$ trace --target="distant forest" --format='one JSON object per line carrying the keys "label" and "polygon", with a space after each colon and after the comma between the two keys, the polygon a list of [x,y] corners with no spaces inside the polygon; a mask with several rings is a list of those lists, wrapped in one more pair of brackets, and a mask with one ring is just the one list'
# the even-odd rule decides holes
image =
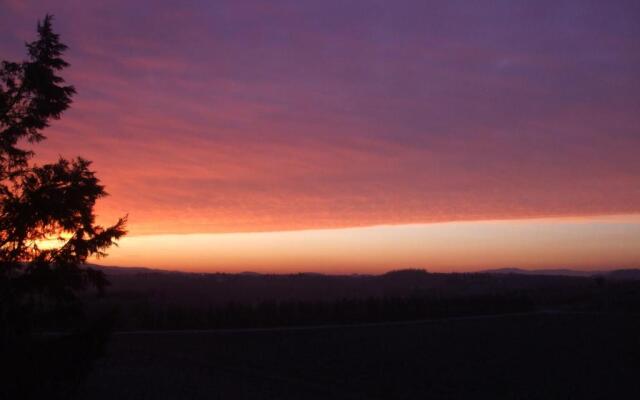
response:
{"label": "distant forest", "polygon": [[341,324],[457,317],[494,314],[541,312],[599,312],[640,313],[640,270],[617,271],[591,276],[542,275],[515,273],[429,273],[423,270],[400,270],[377,276],[369,275],[338,276],[314,274],[275,275],[248,274],[201,274],[104,268],[111,285],[106,296],[85,295],[89,315],[108,316],[116,330],[246,328],[305,325]]}

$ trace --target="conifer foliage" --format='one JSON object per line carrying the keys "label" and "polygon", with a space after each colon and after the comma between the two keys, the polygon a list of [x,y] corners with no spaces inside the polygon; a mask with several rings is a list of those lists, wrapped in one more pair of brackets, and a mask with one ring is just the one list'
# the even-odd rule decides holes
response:
{"label": "conifer foliage", "polygon": [[26,45],[28,56],[24,62],[1,61],[0,70],[0,326],[5,336],[20,325],[16,320],[23,319],[37,306],[55,307],[76,302],[78,290],[93,286],[102,291],[107,282],[102,272],[85,266],[88,257],[106,255],[106,250],[125,234],[126,217],[119,219],[113,226],[103,227],[96,224],[94,209],[96,201],[107,194],[92,169],[90,161],[80,158],[70,160],[61,158],[55,163],[38,165],[33,162],[33,145],[46,139],[43,131],[54,120],[59,119],[72,102],[75,89],[58,74],[69,65],[62,56],[67,48],[52,29],[52,16],[48,15],[37,26],[38,38]]}

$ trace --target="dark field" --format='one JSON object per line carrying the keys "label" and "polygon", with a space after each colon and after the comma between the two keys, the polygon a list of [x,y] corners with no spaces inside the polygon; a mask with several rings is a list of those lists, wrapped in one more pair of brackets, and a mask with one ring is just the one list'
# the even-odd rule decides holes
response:
{"label": "dark field", "polygon": [[640,396],[640,318],[631,315],[572,313],[538,313],[534,314],[488,317],[475,317],[423,322],[339,327],[213,332],[165,332],[117,334],[112,337],[105,357],[98,362],[84,389],[84,399],[417,399],[634,399]]}

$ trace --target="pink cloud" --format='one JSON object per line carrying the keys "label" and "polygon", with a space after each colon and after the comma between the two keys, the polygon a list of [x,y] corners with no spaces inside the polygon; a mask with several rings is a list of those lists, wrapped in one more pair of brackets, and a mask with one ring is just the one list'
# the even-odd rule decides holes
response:
{"label": "pink cloud", "polygon": [[[598,15],[618,15],[617,7],[594,6],[594,11],[576,16],[561,8],[541,10],[515,6],[467,13],[443,2],[428,14],[418,2],[381,9],[331,3],[324,5],[226,3],[215,9],[194,2],[177,6],[158,2],[144,7],[121,2],[105,5],[78,2],[54,7],[57,25],[70,46],[71,69],[65,75],[79,90],[73,108],[49,130],[49,140],[38,147],[41,159],[79,155],[92,159],[111,196],[99,206],[105,221],[129,212],[132,233],[240,231],[331,227],[440,221],[640,212],[640,180],[638,96],[640,59],[633,50],[639,41],[632,9],[614,25]],[[32,31],[43,5],[32,3],[0,19],[16,35]]]}

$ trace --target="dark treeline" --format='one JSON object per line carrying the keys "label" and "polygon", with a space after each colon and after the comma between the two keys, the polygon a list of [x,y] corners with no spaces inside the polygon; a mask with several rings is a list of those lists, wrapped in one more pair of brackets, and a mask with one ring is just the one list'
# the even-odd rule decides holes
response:
{"label": "dark treeline", "polygon": [[219,274],[200,274],[141,272],[109,274],[113,284],[106,297],[87,299],[91,312],[111,315],[115,329],[127,330],[144,329],[202,329],[362,323],[540,311],[563,311],[640,313],[640,281],[633,276],[622,275],[579,277],[504,274],[435,274],[417,270],[405,270],[378,276],[331,276],[304,274],[291,275]]}
{"label": "dark treeline", "polygon": [[491,273],[430,273],[424,270],[399,270],[380,275],[349,275],[345,276],[313,274],[267,275],[255,274],[225,274],[219,273],[205,274],[135,270],[129,271],[123,268],[106,268],[106,272],[111,285],[107,292],[113,297],[136,299],[142,296],[155,303],[172,302],[185,305],[240,303],[256,303],[264,300],[285,301],[293,300],[312,301],[332,301],[348,298],[424,296],[448,297],[499,294],[517,291],[538,293],[545,292],[550,301],[555,302],[555,296],[567,297],[570,293],[577,296],[585,292],[589,293],[606,283],[640,280],[640,274],[613,272],[606,275],[590,277],[509,274]]}
{"label": "dark treeline", "polygon": [[145,302],[123,304],[114,308],[117,328],[122,329],[205,329],[228,328],[249,328],[335,324],[345,324],[395,321],[522,312],[534,311],[529,298],[516,294],[451,298],[440,298],[413,296],[405,297],[353,299],[345,299],[333,301],[264,301],[257,303],[229,303],[225,305],[205,307],[197,307],[174,304],[156,304]]}

